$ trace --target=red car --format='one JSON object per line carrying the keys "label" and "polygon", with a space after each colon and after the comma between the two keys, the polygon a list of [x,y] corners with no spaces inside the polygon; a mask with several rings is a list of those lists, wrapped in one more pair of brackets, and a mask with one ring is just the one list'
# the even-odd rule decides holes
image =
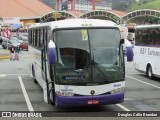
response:
{"label": "red car", "polygon": [[23,41],[20,45],[21,50],[27,50],[28,52],[28,41]]}

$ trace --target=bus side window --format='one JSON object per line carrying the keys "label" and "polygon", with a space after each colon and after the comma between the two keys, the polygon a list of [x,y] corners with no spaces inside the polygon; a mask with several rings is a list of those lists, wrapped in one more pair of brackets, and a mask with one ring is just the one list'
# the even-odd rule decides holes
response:
{"label": "bus side window", "polygon": [[35,33],[35,39],[34,43],[35,41],[34,46],[37,46],[37,40],[38,42],[37,37],[38,35],[37,34],[38,30],[36,28]]}
{"label": "bus side window", "polygon": [[39,47],[42,48],[44,37],[43,39],[44,33],[43,31],[45,30],[41,29],[40,31],[40,38]]}
{"label": "bus side window", "polygon": [[32,38],[32,30],[27,31],[29,32],[29,37],[28,35],[29,39],[29,44],[31,44]]}
{"label": "bus side window", "polygon": [[46,39],[46,29],[43,29],[43,37],[42,47],[45,47],[43,45],[45,45],[45,42],[44,42]]}
{"label": "bus side window", "polygon": [[[51,35],[50,30],[50,28],[47,28],[47,29],[46,33],[47,31],[46,38],[46,46],[47,46],[50,40],[50,35],[51,37],[50,33]],[[48,47],[46,47],[46,52],[48,49]]]}
{"label": "bus side window", "polygon": [[32,37],[33,37],[32,42],[33,47],[34,46],[35,40],[35,30],[31,31],[33,32]]}
{"label": "bus side window", "polygon": [[40,47],[39,45],[40,41],[40,29],[37,29],[37,44],[38,50]]}

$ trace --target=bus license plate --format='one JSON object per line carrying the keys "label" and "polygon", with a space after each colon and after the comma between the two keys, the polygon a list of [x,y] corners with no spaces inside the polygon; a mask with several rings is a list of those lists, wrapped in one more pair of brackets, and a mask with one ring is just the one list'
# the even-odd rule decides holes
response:
{"label": "bus license plate", "polygon": [[99,100],[88,100],[88,104],[99,104]]}

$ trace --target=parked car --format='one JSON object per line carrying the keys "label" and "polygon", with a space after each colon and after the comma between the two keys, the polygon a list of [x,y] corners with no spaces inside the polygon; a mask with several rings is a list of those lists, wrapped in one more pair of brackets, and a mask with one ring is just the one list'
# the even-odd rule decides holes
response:
{"label": "parked car", "polygon": [[21,40],[15,37],[11,37],[10,40],[15,40],[19,42],[20,43],[24,42],[22,41],[24,40]]}
{"label": "parked car", "polygon": [[0,36],[0,44],[2,44],[3,40],[2,41],[2,36]]}
{"label": "parked car", "polygon": [[28,41],[28,38],[26,36],[20,35],[18,36],[14,36],[20,40],[27,41]]}
{"label": "parked car", "polygon": [[1,45],[4,39],[6,40],[8,39],[2,36],[0,36],[0,43]]}
{"label": "parked car", "polygon": [[28,41],[23,41],[20,45],[21,50],[27,50],[28,52]]}
{"label": "parked car", "polygon": [[20,43],[15,40],[11,40],[5,39],[4,41],[3,39],[2,45],[3,49],[7,49],[7,46],[9,50],[12,46],[17,47],[19,45],[20,47]]}

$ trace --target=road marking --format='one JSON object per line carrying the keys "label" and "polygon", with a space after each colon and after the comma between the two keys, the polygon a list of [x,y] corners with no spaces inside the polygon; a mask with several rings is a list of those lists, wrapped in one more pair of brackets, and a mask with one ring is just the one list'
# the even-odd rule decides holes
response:
{"label": "road marking", "polygon": [[130,110],[120,104],[116,104],[116,105],[126,111],[130,111]]}
{"label": "road marking", "polygon": [[0,74],[0,77],[6,77],[6,74]]}
{"label": "road marking", "polygon": [[135,99],[128,98],[124,98],[124,101],[133,101]]}
{"label": "road marking", "polygon": [[137,81],[151,86],[156,88],[160,89],[160,87],[149,83],[143,81],[132,77],[126,75],[126,77],[133,79]]}
{"label": "road marking", "polygon": [[23,94],[27,104],[29,111],[34,111],[34,110],[31,103],[27,93],[25,87],[23,83],[23,81],[21,77],[22,76],[18,76],[19,81],[22,89]]}
{"label": "road marking", "polygon": [[125,73],[128,75],[145,75],[142,73]]}
{"label": "road marking", "polygon": [[30,75],[32,74],[0,74],[0,78],[1,76],[2,75],[2,76],[11,75],[21,76],[26,75]]}

